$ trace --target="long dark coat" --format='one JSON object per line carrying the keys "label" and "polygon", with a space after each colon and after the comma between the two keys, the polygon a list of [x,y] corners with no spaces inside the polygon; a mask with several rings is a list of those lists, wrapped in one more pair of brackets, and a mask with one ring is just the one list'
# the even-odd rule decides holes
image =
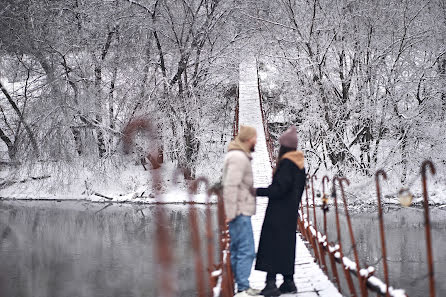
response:
{"label": "long dark coat", "polygon": [[[302,196],[306,181],[306,174],[303,165],[303,152],[292,152],[285,154],[283,159],[279,162],[278,167],[273,177],[272,184],[267,188],[257,188],[257,196],[268,196],[269,200],[262,228],[257,256],[255,269],[272,273],[288,275],[294,274],[296,242],[296,235],[298,212]],[[297,157],[300,161],[295,161]]]}

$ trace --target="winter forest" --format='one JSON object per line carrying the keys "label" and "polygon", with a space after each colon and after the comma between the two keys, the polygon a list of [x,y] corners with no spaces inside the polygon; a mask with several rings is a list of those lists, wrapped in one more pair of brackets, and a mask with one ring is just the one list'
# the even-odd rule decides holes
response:
{"label": "winter forest", "polygon": [[276,296],[393,296],[446,296],[446,176],[446,0],[0,0],[0,296],[44,297],[141,296],[219,297]]}
{"label": "winter forest", "polygon": [[[427,158],[444,165],[446,142],[446,2],[442,0],[420,1],[324,1],[160,0],[1,0],[0,13],[0,130],[3,179],[56,175],[59,186],[68,186],[80,176],[104,181],[129,168],[143,169],[140,162],[150,164],[147,155],[187,169],[187,179],[205,174],[215,181],[220,179],[223,156],[231,136],[238,93],[238,65],[246,54],[257,57],[262,98],[273,141],[292,123],[298,127],[299,147],[304,150],[309,172],[326,172],[369,178],[378,168],[387,168],[398,183],[403,184],[418,171],[420,162]],[[157,130],[156,148],[147,153],[146,138],[140,137],[137,148],[130,156],[123,156],[122,129],[131,119],[142,116],[149,118]]]}

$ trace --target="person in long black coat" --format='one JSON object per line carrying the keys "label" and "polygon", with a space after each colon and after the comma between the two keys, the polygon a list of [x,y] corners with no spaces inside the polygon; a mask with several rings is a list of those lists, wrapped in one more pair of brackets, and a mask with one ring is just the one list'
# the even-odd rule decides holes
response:
{"label": "person in long black coat", "polygon": [[[296,235],[298,212],[302,196],[306,182],[306,174],[304,166],[304,156],[303,152],[297,150],[297,135],[296,128],[292,125],[280,138],[280,142],[281,146],[279,152],[278,164],[274,173],[272,183],[268,188],[260,188],[256,189],[256,196],[267,196],[269,200],[262,228],[256,262],[255,269],[267,272],[266,285],[261,294],[265,296],[278,296],[282,293],[293,293],[297,291],[293,278],[295,263]],[[276,286],[276,274],[282,274],[284,277],[284,282],[278,289]]]}

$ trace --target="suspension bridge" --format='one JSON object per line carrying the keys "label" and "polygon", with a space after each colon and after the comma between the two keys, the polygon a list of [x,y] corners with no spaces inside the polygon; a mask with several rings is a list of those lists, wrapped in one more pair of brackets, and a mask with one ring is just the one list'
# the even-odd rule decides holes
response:
{"label": "suspension bridge", "polygon": [[[255,59],[250,59],[240,64],[239,104],[238,109],[238,124],[248,125],[257,128],[258,140],[252,162],[255,187],[266,187],[271,183],[272,177],[272,159],[268,149],[267,138],[269,139],[268,131],[264,125],[265,123],[259,95],[257,64]],[[297,233],[296,255],[295,282],[299,292],[298,296],[332,296],[330,297],[342,296],[315,262],[313,257],[305,245],[299,233]],[[252,217],[253,231],[257,248],[268,199],[257,197],[257,211],[256,215]],[[250,281],[251,286],[258,289],[263,289],[267,273],[253,270],[251,274]],[[278,278],[278,286],[282,280]]]}
{"label": "suspension bridge", "polygon": [[[317,230],[314,176],[307,176],[307,184],[301,206],[299,219],[297,223],[296,240],[295,282],[299,293],[287,296],[309,297],[314,296],[360,296],[365,297],[369,295],[401,297],[409,296],[404,289],[392,288],[387,265],[384,226],[381,204],[380,180],[387,178],[386,173],[380,169],[375,176],[382,258],[383,280],[375,276],[375,267],[368,266],[362,267],[357,250],[344,189],[349,183],[347,178],[334,177],[330,180],[328,176],[322,177],[322,202],[324,230]],[[189,192],[191,202],[201,183],[205,185],[208,198],[212,195],[217,195],[218,234],[213,233],[212,225],[211,204],[207,203],[205,235],[199,233],[195,203],[190,203],[190,235],[192,239],[195,265],[197,296],[230,297],[234,295],[234,280],[231,268],[229,249],[230,239],[227,225],[225,221],[224,207],[220,189],[211,187],[206,178],[201,177],[192,182]],[[253,58],[240,63],[239,97],[234,118],[233,133],[235,137],[240,123],[257,128],[258,140],[252,163],[255,187],[265,187],[271,183],[273,157],[272,146],[260,96],[257,61]],[[178,289],[171,284],[175,282],[174,266],[166,217],[161,207],[154,220],[157,226],[156,239],[156,257],[159,267],[159,296],[171,297],[178,296]],[[429,206],[427,184],[427,172],[435,173],[435,168],[431,161],[424,161],[421,167],[425,217],[426,249],[429,289],[429,297],[436,297],[429,213]],[[335,209],[337,242],[327,242],[327,224],[328,196],[324,193],[328,182],[332,182],[332,201]],[[252,219],[254,237],[257,248],[268,199],[257,197],[257,213]],[[131,139],[137,130],[147,130],[151,136],[153,131],[149,122],[140,119],[128,125],[124,133],[124,143],[131,144]],[[349,249],[353,251],[353,260],[345,256],[339,221],[341,204],[348,224]],[[262,272],[253,270],[250,279],[251,286],[258,289],[263,288],[266,275]],[[152,178],[156,193],[160,182],[159,171],[152,171]],[[203,236],[207,238],[205,247],[201,247],[199,238]],[[278,285],[283,281],[278,277]],[[216,235],[218,244],[214,245]],[[181,174],[180,169],[175,174]]]}

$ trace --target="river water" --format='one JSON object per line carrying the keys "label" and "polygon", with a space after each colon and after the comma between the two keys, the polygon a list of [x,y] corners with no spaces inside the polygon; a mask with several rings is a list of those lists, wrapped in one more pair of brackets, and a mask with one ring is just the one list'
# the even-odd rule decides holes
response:
{"label": "river water", "polygon": [[[73,202],[0,202],[0,297],[82,297],[105,296],[109,297],[156,296],[156,285],[154,253],[154,228],[153,213],[157,207],[165,207],[168,214],[169,225],[173,240],[172,245],[175,255],[175,270],[179,279],[175,282],[180,289],[180,296],[196,297],[195,282],[195,272],[191,244],[188,211],[187,206],[157,206],[113,205]],[[202,232],[205,225],[204,207],[199,207],[199,224]]]}
{"label": "river water", "polygon": [[[175,282],[180,290],[180,297],[196,296],[193,259],[187,206],[161,206],[121,205],[72,202],[22,202],[0,201],[0,296],[41,297],[156,296],[156,282],[154,254],[154,227],[153,214],[157,207],[164,207],[168,215],[170,230],[173,238],[172,247],[175,253],[177,278]],[[400,209],[386,208],[384,214],[391,285],[400,288],[404,288],[410,296],[428,296],[428,288],[423,210],[414,208]],[[382,278],[381,254],[377,215],[373,210],[352,213],[352,221],[362,266],[372,265],[378,268],[377,275]],[[437,296],[446,296],[446,211],[439,209],[432,209],[432,230],[436,276]],[[349,241],[345,216],[341,214],[341,228],[345,254],[353,260],[353,255]],[[336,241],[334,211],[328,212],[329,241]],[[202,233],[205,225],[204,207],[199,207],[199,223]],[[318,209],[318,223],[322,228],[322,213]],[[212,212],[215,218],[215,207]]]}
{"label": "river water", "polygon": [[[384,216],[388,263],[390,282],[392,287],[405,289],[409,296],[414,297],[429,296],[429,285],[427,275],[427,260],[423,209],[417,208],[402,208],[393,206],[384,208]],[[362,211],[351,212],[351,220],[355,238],[358,248],[361,268],[370,265],[377,268],[376,276],[384,280],[381,260],[382,256],[378,217],[376,209],[369,209]],[[437,296],[446,296],[446,210],[431,208],[432,235],[434,256],[435,273]],[[354,256],[351,247],[345,215],[341,213],[341,236],[344,243],[344,254],[354,261]],[[328,237],[329,241],[336,242],[336,226],[334,208],[332,207],[327,215]],[[319,229],[323,230],[323,213],[318,208],[317,215]],[[312,209],[309,216],[313,218]],[[337,273],[342,273],[339,268]],[[344,291],[347,292],[347,286]]]}

